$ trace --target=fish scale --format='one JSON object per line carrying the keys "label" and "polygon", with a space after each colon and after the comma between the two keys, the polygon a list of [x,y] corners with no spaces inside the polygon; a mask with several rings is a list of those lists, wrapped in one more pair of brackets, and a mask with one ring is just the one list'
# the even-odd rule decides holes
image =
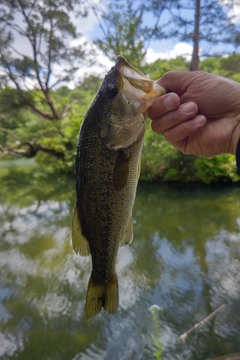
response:
{"label": "fish scale", "polygon": [[119,246],[129,244],[133,239],[132,220],[132,210],[135,198],[140,169],[140,159],[145,129],[145,122],[143,113],[165,90],[134,68],[122,57],[118,57],[116,64],[107,74],[92,104],[85,117],[81,128],[77,145],[76,168],[76,190],[77,198],[72,227],[73,249],[82,256],[91,255],[92,265],[92,270],[88,286],[85,311],[88,319],[100,312],[102,307],[112,314],[116,312],[118,307],[118,281],[115,266]]}

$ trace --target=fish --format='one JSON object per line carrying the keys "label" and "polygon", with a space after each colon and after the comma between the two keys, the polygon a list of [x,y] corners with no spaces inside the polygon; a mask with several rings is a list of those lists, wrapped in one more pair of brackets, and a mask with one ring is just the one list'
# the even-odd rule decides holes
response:
{"label": "fish", "polygon": [[133,238],[132,212],[140,170],[140,158],[145,130],[145,115],[146,111],[158,97],[166,93],[165,89],[132,66],[122,56],[118,56],[115,64],[106,75],[90,107],[85,116],[81,126],[77,143],[75,166],[76,188],[76,203],[72,223],[72,244],[74,251],[82,256],[91,255],[92,269],[87,290],[85,313],[88,319],[98,314],[103,308],[112,315],[117,312],[119,300],[118,295],[118,278],[116,272],[116,260],[119,247],[125,245],[130,244]]}

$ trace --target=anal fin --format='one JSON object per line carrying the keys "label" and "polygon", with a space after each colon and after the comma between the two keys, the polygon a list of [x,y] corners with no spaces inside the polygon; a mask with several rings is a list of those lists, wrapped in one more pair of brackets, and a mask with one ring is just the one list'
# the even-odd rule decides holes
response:
{"label": "anal fin", "polygon": [[76,205],[74,212],[72,223],[72,245],[75,252],[77,255],[78,253],[82,256],[86,256],[90,255],[90,252],[89,243],[85,236],[82,233],[82,229],[81,225],[78,210]]}

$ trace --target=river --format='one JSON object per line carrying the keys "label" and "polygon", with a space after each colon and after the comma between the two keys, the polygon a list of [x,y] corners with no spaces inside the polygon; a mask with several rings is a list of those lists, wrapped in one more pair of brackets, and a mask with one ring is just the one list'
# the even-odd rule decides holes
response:
{"label": "river", "polygon": [[[139,183],[133,216],[134,228],[134,239],[131,245],[120,248],[117,263],[120,303],[117,315],[110,315],[104,311],[98,316],[86,321],[84,314],[85,296],[91,268],[90,258],[77,256],[71,248],[71,221],[75,200],[75,187],[71,180],[38,178],[32,171],[25,172],[15,167],[1,171],[0,210],[0,359],[63,360],[107,360],[158,359],[203,360],[226,354],[240,352],[240,189],[234,186],[158,185]],[[185,340],[176,339],[223,304],[227,305],[214,316],[189,334]]]}

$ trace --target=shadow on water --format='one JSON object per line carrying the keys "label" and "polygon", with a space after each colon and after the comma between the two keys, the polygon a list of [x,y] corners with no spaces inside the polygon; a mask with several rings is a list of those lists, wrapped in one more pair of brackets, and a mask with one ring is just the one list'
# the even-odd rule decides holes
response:
{"label": "shadow on water", "polygon": [[[120,305],[118,313],[113,316],[103,312],[99,316],[87,321],[84,316],[85,295],[91,268],[89,259],[75,255],[71,247],[70,234],[71,218],[75,200],[74,182],[66,180],[46,180],[35,177],[31,170],[25,173],[10,169],[1,177],[0,212],[0,359],[71,359],[75,360],[106,359],[154,359],[154,324],[149,308],[154,304],[163,308],[158,315],[160,331],[159,341],[162,345],[162,359],[208,359],[229,353],[240,352],[240,189],[233,187],[168,186],[140,184],[134,208],[134,240],[131,245],[120,249],[117,264],[119,279]],[[185,341],[177,342],[177,337],[197,323],[223,303],[227,306],[217,316],[189,335]]]}

